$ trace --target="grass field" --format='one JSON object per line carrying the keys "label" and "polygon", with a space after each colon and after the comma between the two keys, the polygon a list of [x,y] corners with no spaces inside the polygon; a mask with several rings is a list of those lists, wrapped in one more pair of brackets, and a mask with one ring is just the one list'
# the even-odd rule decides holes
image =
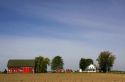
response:
{"label": "grass field", "polygon": [[59,73],[52,73],[54,74],[50,73],[46,73],[48,74],[0,74],[0,82],[125,82],[125,74],[111,74],[95,73],[63,73],[57,74]]}

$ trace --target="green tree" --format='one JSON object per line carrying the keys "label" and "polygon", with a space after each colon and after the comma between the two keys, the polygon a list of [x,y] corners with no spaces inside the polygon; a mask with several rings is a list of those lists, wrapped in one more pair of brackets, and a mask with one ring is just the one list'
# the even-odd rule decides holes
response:
{"label": "green tree", "polygon": [[91,59],[86,59],[87,66],[91,64],[93,64],[93,60]]}
{"label": "green tree", "polygon": [[63,60],[61,56],[56,56],[52,59],[51,66],[51,70],[53,70],[53,71],[57,69],[63,69],[63,64],[64,66]]}
{"label": "green tree", "polygon": [[87,66],[86,65],[86,59],[82,58],[81,58],[79,63],[79,67],[80,69],[85,70]]}
{"label": "green tree", "polygon": [[103,73],[111,71],[111,69],[113,66],[114,62],[116,58],[111,52],[107,51],[102,51],[104,52],[101,52],[97,59],[99,65],[99,69],[100,73],[101,71],[105,72]]}
{"label": "green tree", "polygon": [[93,64],[93,60],[91,59],[89,59],[81,58],[79,64],[79,68],[83,70],[85,70],[87,67],[88,66],[91,64]]}
{"label": "green tree", "polygon": [[49,58],[45,58],[41,56],[37,57],[35,59],[35,72],[38,73],[46,73],[47,71],[47,64],[48,66],[50,62]]}

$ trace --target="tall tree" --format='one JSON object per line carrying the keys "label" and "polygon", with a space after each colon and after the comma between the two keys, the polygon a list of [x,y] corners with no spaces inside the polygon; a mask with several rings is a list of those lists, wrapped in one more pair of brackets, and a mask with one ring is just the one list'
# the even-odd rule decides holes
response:
{"label": "tall tree", "polygon": [[87,66],[86,65],[86,59],[82,58],[81,58],[79,63],[79,67],[80,69],[85,70]]}
{"label": "tall tree", "polygon": [[48,66],[50,62],[49,58],[45,58],[41,56],[37,57],[35,59],[35,72],[38,73],[46,73],[47,71],[47,64]]}
{"label": "tall tree", "polygon": [[89,59],[81,58],[79,64],[79,68],[83,70],[85,70],[87,67],[88,66],[91,64],[93,64],[93,60],[91,59]]}
{"label": "tall tree", "polygon": [[99,69],[100,73],[101,71],[105,72],[103,73],[111,71],[111,69],[113,66],[114,62],[116,58],[111,52],[107,51],[102,51],[104,52],[101,52],[97,59],[99,65]]}
{"label": "tall tree", "polygon": [[63,60],[61,56],[56,56],[52,59],[51,66],[51,70],[53,70],[53,71],[57,69],[63,69],[63,64],[64,66]]}

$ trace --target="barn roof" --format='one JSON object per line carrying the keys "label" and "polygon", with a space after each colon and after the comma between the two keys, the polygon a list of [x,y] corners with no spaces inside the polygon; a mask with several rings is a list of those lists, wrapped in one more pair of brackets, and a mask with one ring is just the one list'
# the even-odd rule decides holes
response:
{"label": "barn roof", "polygon": [[12,59],[8,61],[8,63],[7,67],[27,67],[25,66],[34,67],[35,65],[35,61],[31,59],[26,59],[28,60],[24,59],[26,60],[22,59]]}

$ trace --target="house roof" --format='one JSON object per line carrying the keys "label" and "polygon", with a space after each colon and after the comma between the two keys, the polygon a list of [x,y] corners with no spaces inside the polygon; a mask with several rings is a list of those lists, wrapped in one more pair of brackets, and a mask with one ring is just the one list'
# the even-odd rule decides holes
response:
{"label": "house roof", "polygon": [[26,67],[26,66],[30,67],[34,67],[35,65],[35,61],[31,59],[24,59],[26,60],[22,59],[12,59],[8,61],[8,63],[7,67]]}
{"label": "house roof", "polygon": [[96,66],[94,64],[90,64],[87,68],[88,69],[96,69]]}

